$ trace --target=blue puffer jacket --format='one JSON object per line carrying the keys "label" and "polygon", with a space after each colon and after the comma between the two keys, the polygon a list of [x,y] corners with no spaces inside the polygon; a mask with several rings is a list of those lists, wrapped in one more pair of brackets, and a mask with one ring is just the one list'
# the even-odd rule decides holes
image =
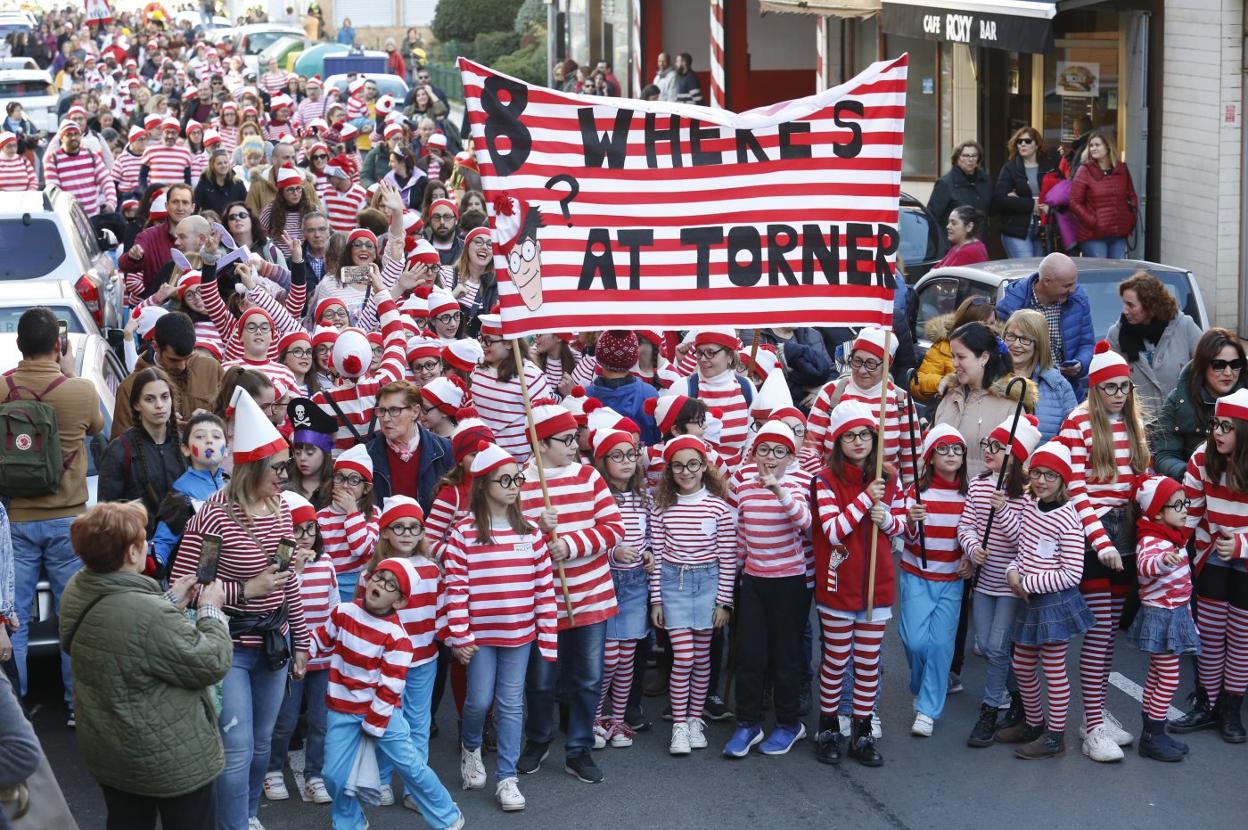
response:
{"label": "blue puffer jacket", "polygon": [[1056,437],[1069,413],[1077,406],[1078,402],[1069,382],[1055,367],[1041,372],[1036,372],[1031,379],[1037,384],[1038,396],[1034,414],[1038,418],[1042,444]]}
{"label": "blue puffer jacket", "polygon": [[643,445],[657,444],[661,439],[655,419],[644,412],[644,403],[649,398],[658,396],[658,391],[652,386],[631,375],[609,386],[603,385],[601,377],[585,389],[586,396],[596,398],[604,404],[619,413],[633,420],[641,429],[641,438]]}
{"label": "blue puffer jacket", "polygon": [[[1080,285],[1064,304],[1061,321],[1061,329],[1066,360],[1077,360],[1080,364],[1080,374],[1078,378],[1068,379],[1078,400],[1082,401],[1086,394],[1087,375],[1096,339],[1093,327],[1088,296]],[[1025,279],[1017,280],[1010,284],[995,307],[999,318],[1004,321],[1015,311],[1029,307],[1033,287],[1038,279],[1038,272]]]}

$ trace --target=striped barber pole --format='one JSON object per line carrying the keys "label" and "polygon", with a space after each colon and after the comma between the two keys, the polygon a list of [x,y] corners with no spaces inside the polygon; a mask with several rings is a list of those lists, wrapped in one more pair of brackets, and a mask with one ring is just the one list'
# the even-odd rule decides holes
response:
{"label": "striped barber pole", "polygon": [[711,87],[710,94],[710,105],[714,107],[725,108],[726,104],[725,92],[724,41],[723,23],[724,17],[723,0],[710,0],[711,59],[710,64]]}
{"label": "striped barber pole", "polygon": [[630,12],[631,16],[631,59],[632,67],[630,96],[639,98],[644,84],[643,77],[644,68],[643,60],[641,18],[642,19],[641,0],[632,0]]}
{"label": "striped barber pole", "polygon": [[825,14],[817,16],[816,39],[816,92],[822,92],[827,89],[827,57],[826,59],[828,36],[828,18]]}

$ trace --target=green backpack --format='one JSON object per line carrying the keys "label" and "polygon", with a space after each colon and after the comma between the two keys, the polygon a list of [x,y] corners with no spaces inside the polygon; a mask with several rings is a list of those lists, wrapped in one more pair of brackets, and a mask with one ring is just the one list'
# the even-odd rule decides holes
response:
{"label": "green backpack", "polygon": [[[63,457],[55,408],[41,400],[66,380],[64,376],[56,377],[41,394],[25,387],[16,386],[9,371],[3,375],[9,391],[0,405],[0,494],[12,498],[26,498],[48,495],[58,489],[65,471],[72,463],[75,453],[66,462]],[[34,400],[23,400],[18,397],[19,390],[28,394]]]}

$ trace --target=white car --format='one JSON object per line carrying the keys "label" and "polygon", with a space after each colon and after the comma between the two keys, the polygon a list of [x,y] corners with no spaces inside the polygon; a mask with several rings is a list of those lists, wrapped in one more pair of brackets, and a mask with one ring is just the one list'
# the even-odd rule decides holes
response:
{"label": "white car", "polygon": [[0,108],[5,107],[11,101],[16,100],[20,102],[27,116],[39,130],[50,133],[55,132],[58,125],[57,110],[59,98],[54,89],[52,76],[47,70],[35,68],[0,68]]}
{"label": "white car", "polygon": [[[376,82],[380,96],[391,95],[397,100],[400,108],[408,93],[409,89],[406,80],[396,75],[384,73],[362,73],[364,78]],[[342,93],[340,100],[345,101],[347,97],[348,75],[344,74],[338,74],[327,77],[324,83],[325,89],[336,88]],[[365,56],[384,55],[384,52],[376,53],[365,51]]]}
{"label": "white car", "polygon": [[263,50],[282,37],[291,37],[306,38],[306,32],[300,27],[288,24],[257,23],[226,29],[214,30],[208,33],[208,39],[215,43],[227,41],[233,45],[236,54],[242,54],[245,68],[252,71],[259,71],[258,56]]}
{"label": "white car", "polygon": [[27,57],[5,57],[0,59],[0,70],[23,69],[39,69],[37,62],[33,58]]}
{"label": "white car", "polygon": [[67,321],[69,334],[99,334],[99,329],[91,312],[68,280],[49,280],[36,282],[14,281],[0,281],[0,335],[15,334],[18,320],[27,309],[37,306],[47,306],[59,319]]}

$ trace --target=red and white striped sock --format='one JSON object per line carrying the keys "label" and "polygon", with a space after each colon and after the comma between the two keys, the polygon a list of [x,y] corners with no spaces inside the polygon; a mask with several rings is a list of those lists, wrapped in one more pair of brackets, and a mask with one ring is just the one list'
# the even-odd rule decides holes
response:
{"label": "red and white striped sock", "polygon": [[1047,729],[1061,733],[1065,730],[1071,695],[1071,686],[1066,667],[1068,643],[1048,643],[1040,647],[1049,700]]}
{"label": "red and white striped sock", "polygon": [[612,722],[617,726],[623,726],[634,676],[635,657],[637,641],[633,640],[618,641],[619,654],[611,689],[612,711]]}
{"label": "red and white striped sock", "polygon": [[1228,602],[1220,600],[1214,600],[1200,597],[1197,603],[1197,624],[1200,641],[1200,650],[1197,661],[1199,683],[1208,693],[1210,704],[1215,703],[1222,689],[1226,666]]}
{"label": "red and white striped sock", "polygon": [[880,679],[880,654],[885,627],[885,623],[854,622],[853,629],[854,685],[853,714],[859,718],[869,718],[873,710]]}
{"label": "red and white striped sock", "polygon": [[607,638],[604,645],[603,667],[601,689],[594,722],[599,722],[603,720],[604,704],[610,693],[612,683],[618,668],[619,649],[620,641]]}
{"label": "red and white striped sock", "polygon": [[694,660],[688,710],[688,719],[701,718],[706,700],[709,692],[710,674],[710,647],[713,630],[694,630]]}
{"label": "red and white striped sock", "polygon": [[1223,682],[1225,690],[1228,694],[1243,695],[1248,688],[1248,611],[1231,605],[1227,622],[1225,678]]}
{"label": "red and white striped sock", "polygon": [[842,693],[844,673],[850,658],[853,625],[852,621],[836,617],[821,608],[817,608],[821,632],[822,650],[819,680],[820,711],[822,715],[833,716],[837,714]]}
{"label": "red and white striped sock", "polygon": [[1178,688],[1180,679],[1180,666],[1178,654],[1152,654],[1143,695],[1143,708],[1148,718],[1156,720],[1165,720],[1168,716],[1169,707]]}
{"label": "red and white striped sock", "polygon": [[1084,594],[1084,598],[1095,619],[1093,626],[1085,633],[1079,660],[1080,684],[1087,730],[1090,731],[1103,723],[1103,715],[1109,675],[1111,670],[1117,627],[1124,601],[1120,598],[1113,598],[1107,593]]}
{"label": "red and white striped sock", "polygon": [[673,723],[684,722],[688,720],[690,709],[690,679],[693,671],[695,658],[694,631],[690,629],[676,629],[668,631],[672,652],[672,665],[669,682],[669,694]]}
{"label": "red and white striped sock", "polygon": [[1012,665],[1018,684],[1019,691],[1022,696],[1026,720],[1029,725],[1038,726],[1044,723],[1044,716],[1041,706],[1041,693],[1038,666],[1041,647],[1015,643],[1013,648]]}

